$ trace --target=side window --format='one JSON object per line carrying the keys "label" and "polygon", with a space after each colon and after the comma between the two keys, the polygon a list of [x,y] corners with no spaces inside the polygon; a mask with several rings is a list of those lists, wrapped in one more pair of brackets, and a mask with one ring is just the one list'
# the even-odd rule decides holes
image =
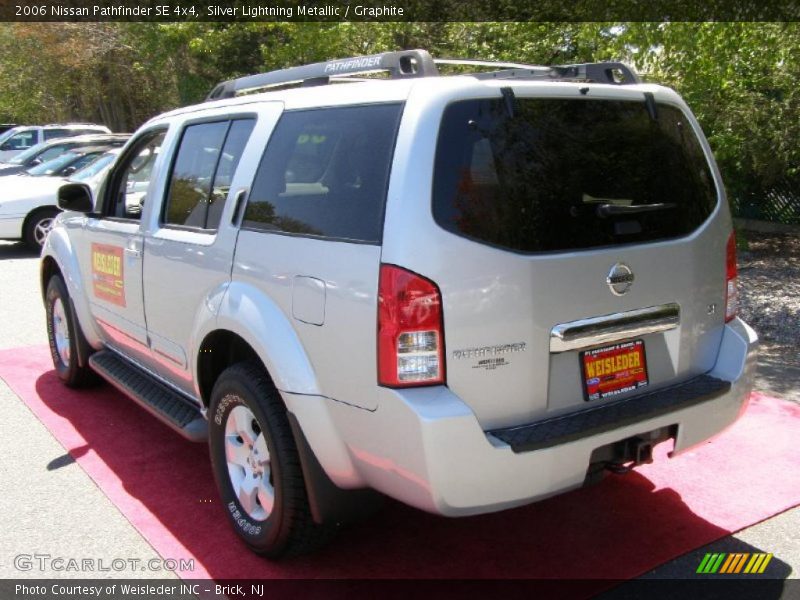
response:
{"label": "side window", "polygon": [[231,184],[246,144],[254,127],[255,121],[248,118],[248,120],[237,120],[232,122],[217,167],[211,192],[206,222],[206,229],[216,229],[219,224],[223,208],[230,189]]}
{"label": "side window", "polygon": [[164,214],[164,223],[206,229],[214,229],[218,226],[220,217],[233,175],[254,124],[254,120],[244,120],[203,123],[188,126],[184,130],[172,169]]}
{"label": "side window", "polygon": [[152,174],[153,166],[157,158],[166,133],[165,129],[146,133],[126,154],[112,176],[110,182],[110,204],[106,214],[111,217],[133,219],[140,219],[142,208]]}
{"label": "side window", "polygon": [[381,239],[384,206],[396,134],[402,109],[400,104],[379,105],[318,109],[287,112],[283,115],[271,137],[260,164],[250,195],[243,222],[244,226],[259,229],[375,243]]}
{"label": "side window", "polygon": [[48,148],[36,156],[35,160],[37,163],[42,163],[57,157],[64,153],[69,149],[67,146],[59,144],[55,146]]}
{"label": "side window", "polygon": [[63,176],[67,176],[84,168],[96,160],[97,160],[101,153],[99,152],[91,152],[83,155],[60,171],[55,173]]}
{"label": "side window", "polygon": [[46,141],[63,137],[70,135],[78,135],[82,132],[73,132],[67,129],[45,129],[43,132],[44,140]]}
{"label": "side window", "polygon": [[36,131],[25,131],[16,134],[9,138],[2,146],[1,150],[23,150],[31,147],[37,143]]}

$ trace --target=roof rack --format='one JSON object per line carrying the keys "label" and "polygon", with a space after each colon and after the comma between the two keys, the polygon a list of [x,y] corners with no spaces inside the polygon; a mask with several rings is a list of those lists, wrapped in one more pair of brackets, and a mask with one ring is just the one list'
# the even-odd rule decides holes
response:
{"label": "roof rack", "polygon": [[609,83],[617,85],[639,83],[639,78],[631,69],[622,63],[616,62],[590,63],[554,66],[542,66],[514,63],[464,59],[433,59],[427,51],[417,49],[338,59],[237,78],[219,83],[206,97],[206,101],[210,101],[233,97],[242,92],[292,86],[317,86],[342,81],[364,81],[351,76],[388,72],[390,79],[399,79],[440,76],[437,64],[488,67],[493,67],[499,70],[469,74],[480,79],[537,79]]}
{"label": "roof rack", "polygon": [[323,85],[329,83],[332,77],[381,72],[388,72],[391,79],[434,76],[439,74],[429,52],[422,50],[407,50],[333,60],[248,76],[223,82],[217,85],[206,98],[207,101],[234,97],[237,92],[298,84],[306,86],[315,85]]}

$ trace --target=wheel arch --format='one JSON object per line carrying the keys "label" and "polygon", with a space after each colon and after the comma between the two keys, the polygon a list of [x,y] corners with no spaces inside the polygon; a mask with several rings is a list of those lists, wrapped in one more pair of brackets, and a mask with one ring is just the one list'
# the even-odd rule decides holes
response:
{"label": "wheel arch", "polygon": [[46,298],[47,286],[51,278],[55,275],[63,276],[62,272],[55,258],[49,254],[42,257],[40,268],[40,289],[43,301]]}
{"label": "wheel arch", "polygon": [[40,283],[43,301],[44,300],[49,279],[54,275],[58,274],[64,279],[77,323],[81,328],[88,344],[95,350],[102,346],[102,340],[96,329],[89,307],[89,303],[83,283],[79,261],[73,245],[65,228],[57,225],[49,234],[42,250],[40,266]]}
{"label": "wheel arch", "polygon": [[34,217],[39,214],[44,212],[49,213],[55,213],[56,215],[63,211],[55,205],[41,205],[31,210],[24,218],[21,230],[21,235],[24,240],[29,226]]}
{"label": "wheel arch", "polygon": [[[319,524],[343,523],[353,521],[376,510],[381,504],[381,496],[370,489],[342,489],[335,484],[312,447],[301,425],[281,394],[300,461],[304,481],[313,520]],[[215,383],[225,369],[239,362],[253,361],[262,367],[274,387],[280,391],[269,367],[256,350],[244,337],[230,330],[216,329],[205,336],[198,348],[196,364],[197,383],[204,406],[209,407],[211,394]],[[354,468],[347,454],[340,445],[335,443],[323,454],[324,462],[335,472],[353,473]],[[329,432],[331,438],[336,438],[335,432]],[[333,441],[329,437],[328,444]]]}
{"label": "wheel arch", "polygon": [[[237,338],[251,349],[252,355],[257,357],[266,370],[278,391],[306,395],[322,396],[316,374],[311,361],[289,318],[273,300],[256,287],[246,283],[234,281],[229,284],[219,305],[214,319],[206,322],[198,328],[196,338],[204,340],[193,352],[193,372],[198,382],[201,376],[200,369],[201,356],[209,354],[206,340],[220,339],[228,342]],[[222,336],[218,338],[208,338],[212,335]],[[207,395],[201,394],[205,401]]]}
{"label": "wheel arch", "polygon": [[238,362],[254,360],[264,366],[267,375],[271,377],[266,366],[257,353],[247,341],[237,334],[229,330],[221,329],[216,329],[206,335],[198,347],[195,372],[197,384],[204,407],[209,407],[211,393],[215,383],[224,370]]}

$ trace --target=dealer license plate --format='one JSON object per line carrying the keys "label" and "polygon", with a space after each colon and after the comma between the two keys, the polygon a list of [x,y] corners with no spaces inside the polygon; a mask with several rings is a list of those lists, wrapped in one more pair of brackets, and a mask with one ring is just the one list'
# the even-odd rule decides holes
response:
{"label": "dealer license plate", "polygon": [[580,359],[582,368],[585,400],[589,401],[600,400],[636,390],[648,385],[645,350],[643,340],[636,340],[580,352]]}

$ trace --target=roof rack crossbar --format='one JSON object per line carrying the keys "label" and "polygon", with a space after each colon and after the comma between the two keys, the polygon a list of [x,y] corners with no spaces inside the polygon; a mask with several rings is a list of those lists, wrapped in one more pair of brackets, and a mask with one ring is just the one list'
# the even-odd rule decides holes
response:
{"label": "roof rack crossbar", "polygon": [[372,55],[338,59],[243,77],[218,84],[207,96],[206,101],[216,100],[233,97],[243,91],[298,84],[318,85],[328,83],[331,77],[379,72],[388,72],[392,79],[433,76],[438,75],[438,71],[429,53],[423,50],[407,50]]}
{"label": "roof rack crossbar", "polygon": [[527,64],[496,61],[491,61],[467,59],[441,59],[437,58],[432,61],[437,65],[441,64],[446,65],[481,66],[494,67],[500,69],[512,69],[516,68],[549,71],[550,67],[544,66]]}
{"label": "roof rack crossbar", "polygon": [[622,85],[627,85],[640,83],[640,79],[635,72],[626,65],[618,62],[603,62],[601,63],[588,63],[568,65],[559,65],[535,69],[527,68],[513,68],[497,71],[474,74],[477,79],[508,79],[512,78],[525,79],[545,79],[561,81],[580,81]]}
{"label": "roof rack crossbar", "polygon": [[569,65],[555,66],[552,68],[557,71],[563,76],[578,79],[584,79],[588,81],[625,85],[641,83],[638,75],[630,68],[626,65],[620,62],[600,62],[596,63],[586,63]]}

